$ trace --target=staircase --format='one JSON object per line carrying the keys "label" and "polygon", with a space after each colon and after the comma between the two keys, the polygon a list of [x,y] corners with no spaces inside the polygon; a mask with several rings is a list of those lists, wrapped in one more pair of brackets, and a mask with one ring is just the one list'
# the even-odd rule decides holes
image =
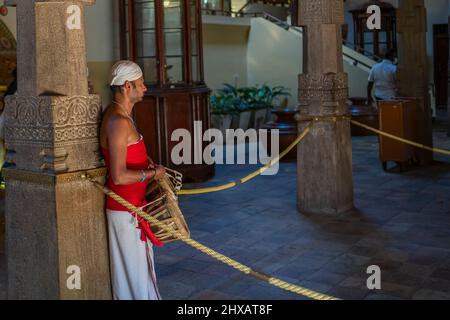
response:
{"label": "staircase", "polygon": [[[234,14],[235,17],[244,16],[257,17],[261,17],[286,30],[293,30],[301,34],[303,32],[302,28],[292,26],[290,23],[291,12],[296,10],[295,8],[291,8],[291,0],[249,0],[239,11]],[[366,71],[370,71],[371,68],[380,58],[376,56],[372,53],[362,49],[351,43],[346,40],[343,40],[344,49],[343,55],[345,60],[353,65],[353,66],[358,67]]]}
{"label": "staircase", "polygon": [[285,21],[290,13],[290,5],[288,0],[250,0],[238,11],[238,15],[245,16],[257,16],[261,13],[266,13],[281,21]]}
{"label": "staircase", "polygon": [[[356,46],[348,41],[343,39],[343,58],[354,66],[360,68],[365,71],[369,72],[372,67],[377,61],[382,59],[370,52],[362,50],[357,51],[354,49]],[[303,28],[295,26],[291,26],[288,21],[284,21],[266,12],[259,12],[257,16],[261,17],[265,19],[286,30],[293,30],[299,33],[302,37],[303,33]]]}
{"label": "staircase", "polygon": [[[238,26],[241,20],[250,27],[247,43],[247,81],[249,86],[269,82],[273,85],[282,85],[291,89],[292,97],[289,106],[294,106],[296,100],[296,93],[298,89],[298,74],[302,73],[303,35],[303,28],[290,25],[289,8],[286,4],[275,6],[284,10],[285,15],[281,18],[266,11],[253,10],[255,5],[265,5],[274,8],[264,1],[246,3],[238,12],[231,11],[227,12],[227,24],[233,24],[233,20]],[[344,70],[349,76],[349,97],[365,97],[367,93],[367,83],[368,75],[372,67],[376,62],[370,53],[361,50],[357,51],[352,44],[343,41],[343,53]]]}
{"label": "staircase", "polygon": [[[377,61],[351,48],[349,44],[344,42],[343,45],[343,52],[344,70],[349,76],[349,97],[365,97],[367,93],[367,81],[369,73],[372,67]],[[262,41],[266,43],[275,39],[286,38],[293,39],[292,34],[299,38],[298,43],[303,44],[303,29],[300,27],[292,26],[286,21],[284,21],[266,12],[260,12],[253,15],[250,34],[258,34],[258,28],[265,30],[262,32],[268,35],[276,32],[276,38],[273,39],[260,37],[262,39],[252,38],[255,41]],[[290,63],[295,67],[300,57],[296,52],[287,57],[284,53],[284,63]],[[264,55],[263,51],[259,49],[258,55]],[[275,30],[280,28],[285,30],[281,32]],[[272,75],[274,75],[275,70],[272,70]],[[299,48],[303,53],[303,47]],[[292,89],[296,88],[292,85]],[[283,45],[279,43],[276,45]],[[256,54],[252,58],[257,55]]]}

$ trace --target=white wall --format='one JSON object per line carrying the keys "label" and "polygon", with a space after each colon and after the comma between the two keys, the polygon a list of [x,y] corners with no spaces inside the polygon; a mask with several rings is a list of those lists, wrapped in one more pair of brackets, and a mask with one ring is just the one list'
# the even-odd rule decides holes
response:
{"label": "white wall", "polygon": [[362,55],[347,47],[343,46],[343,52],[351,57],[355,58],[359,61],[365,64],[365,66],[359,65],[355,66],[353,59],[346,56],[344,58],[344,65],[343,63],[344,70],[348,75],[349,97],[366,97],[367,93],[368,76],[371,68],[374,64],[374,61],[363,55]]}
{"label": "white wall", "polygon": [[114,40],[115,30],[118,26],[114,24],[114,15],[113,8],[116,1],[112,2],[111,0],[96,0],[96,4],[92,6],[87,6],[85,10],[86,35],[87,57],[88,61],[111,61],[118,58],[118,42]]}
{"label": "white wall", "polygon": [[222,88],[224,83],[229,83],[233,85],[243,86],[247,86],[247,61],[246,57],[248,40],[249,26],[245,25],[229,25],[203,24],[203,43],[204,65],[204,73],[205,81],[210,89],[215,90]]}
{"label": "white wall", "polygon": [[[114,41],[115,31],[118,26],[113,24],[115,13],[113,9],[113,4],[111,0],[97,0],[95,5],[86,7],[85,12],[87,53],[88,61],[109,61],[115,59],[118,52],[118,42]],[[0,18],[10,30],[16,39],[17,37],[16,14],[16,7],[8,7],[8,16],[0,16]]]}
{"label": "white wall", "polygon": [[283,85],[291,89],[292,96],[289,99],[289,107],[293,108],[297,106],[298,96],[298,76],[302,71],[302,42],[300,34],[294,31],[287,31],[262,18],[254,18],[251,22],[251,26],[248,44],[247,60],[248,80],[249,85],[263,84],[266,83],[271,86]]}
{"label": "white wall", "polygon": [[85,6],[86,41],[88,66],[89,70],[89,79],[93,84],[95,92],[101,95],[103,106],[109,105],[111,98],[111,94],[108,83],[111,68],[114,62],[119,59],[120,52],[119,45],[118,23],[113,22],[118,21],[117,14],[117,1],[103,0],[96,0],[95,6]]}
{"label": "white wall", "polygon": [[[271,86],[282,85],[291,89],[292,96],[289,99],[289,107],[296,107],[298,103],[298,74],[302,73],[303,52],[302,35],[295,31],[287,31],[261,18],[252,19],[247,56],[248,80],[249,85],[261,84],[265,82]],[[348,73],[349,81],[349,97],[365,97],[367,90],[368,74],[370,69],[366,68],[362,70],[360,66],[355,66],[352,64],[353,60],[344,59],[344,71]],[[371,60],[364,56],[344,47],[345,52],[370,66],[374,63]]]}
{"label": "white wall", "polygon": [[232,0],[231,4],[232,8],[232,11],[236,12],[240,10],[247,2],[247,0]]}
{"label": "white wall", "polygon": [[6,16],[0,16],[0,18],[5,24],[9,29],[15,38],[16,40],[17,38],[17,34],[16,15],[16,8],[14,7],[8,7],[8,15]]}

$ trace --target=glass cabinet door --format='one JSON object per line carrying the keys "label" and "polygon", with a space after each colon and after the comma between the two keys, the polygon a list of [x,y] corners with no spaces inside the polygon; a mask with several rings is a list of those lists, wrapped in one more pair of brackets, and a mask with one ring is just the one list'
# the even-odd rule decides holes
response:
{"label": "glass cabinet door", "polygon": [[198,22],[197,9],[196,5],[198,0],[188,0],[190,4],[191,31],[191,52],[192,74],[191,76],[192,82],[196,83],[201,81],[200,76],[200,68],[199,70],[200,65],[199,56],[198,51],[199,53],[199,47],[197,33],[199,32],[198,28]]}
{"label": "glass cabinet door", "polygon": [[165,62],[164,66],[165,72],[165,84],[180,84],[184,83],[184,65],[183,61],[184,56],[183,31],[183,0],[165,0],[163,3],[163,11],[164,9],[163,19],[164,23],[163,28],[164,50]]}
{"label": "glass cabinet door", "polygon": [[136,61],[143,70],[146,84],[161,87],[176,87],[203,83],[202,53],[201,49],[200,0],[120,0],[121,40],[121,54],[122,58]]}
{"label": "glass cabinet door", "polygon": [[155,6],[155,0],[150,0],[146,1],[134,1],[134,15],[136,35],[136,61],[140,66],[144,73],[145,82],[154,85],[158,82],[158,68],[156,46],[156,38],[157,40],[155,13],[156,15]]}

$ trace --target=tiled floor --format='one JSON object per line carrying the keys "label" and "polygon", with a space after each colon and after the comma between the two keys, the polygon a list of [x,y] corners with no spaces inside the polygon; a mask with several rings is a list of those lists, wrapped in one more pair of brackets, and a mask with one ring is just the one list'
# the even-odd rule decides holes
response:
{"label": "tiled floor", "polygon": [[[425,168],[411,167],[405,173],[384,172],[378,160],[378,145],[376,137],[354,137],[353,142],[353,163],[355,199],[355,210],[339,216],[301,215],[296,208],[296,164],[281,164],[279,174],[275,176],[260,176],[249,182],[229,190],[204,195],[184,196],[180,198],[181,207],[190,225],[192,238],[256,269],[290,282],[344,299],[450,299],[450,157],[437,156],[434,165]],[[161,293],[165,299],[305,299],[300,296],[284,291],[242,274],[181,243],[171,243],[162,248],[155,249],[157,274]],[[217,185],[237,179],[254,170],[255,166],[237,166],[217,166],[217,176],[203,185]],[[366,285],[367,275],[366,270],[369,265],[378,265],[381,269],[381,290],[369,290]],[[5,261],[3,243],[3,215],[0,215],[0,298],[5,298]],[[441,129],[434,134],[436,146],[450,150],[450,140]],[[185,187],[197,188],[202,185],[190,185]]]}

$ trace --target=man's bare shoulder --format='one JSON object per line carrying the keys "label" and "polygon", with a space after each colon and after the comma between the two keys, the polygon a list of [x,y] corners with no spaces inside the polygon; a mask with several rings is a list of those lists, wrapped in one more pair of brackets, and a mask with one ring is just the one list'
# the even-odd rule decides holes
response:
{"label": "man's bare shoulder", "polygon": [[106,126],[107,124],[108,129],[121,130],[127,130],[129,126],[129,119],[125,116],[116,111],[111,109],[112,108],[108,108],[105,112],[104,117],[104,121],[106,121]]}

